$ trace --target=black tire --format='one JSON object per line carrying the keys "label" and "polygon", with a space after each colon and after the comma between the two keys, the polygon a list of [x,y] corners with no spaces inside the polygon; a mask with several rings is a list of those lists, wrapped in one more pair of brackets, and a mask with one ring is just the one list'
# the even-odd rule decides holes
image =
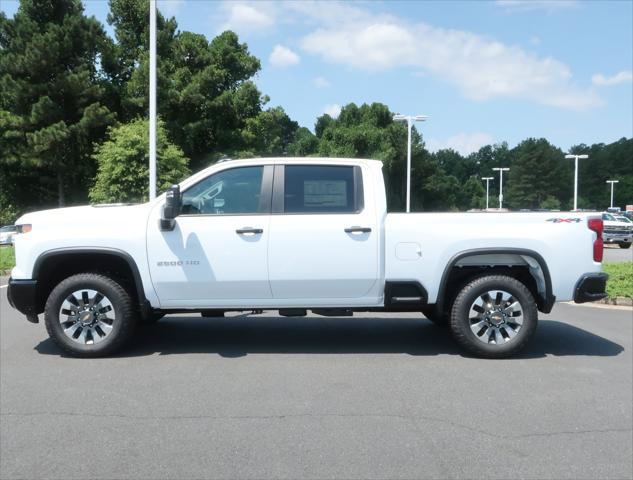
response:
{"label": "black tire", "polygon": [[[534,334],[537,326],[538,318],[537,307],[533,296],[527,287],[522,283],[514,278],[502,275],[490,275],[477,278],[465,285],[456,298],[452,308],[450,324],[454,338],[460,345],[478,357],[487,358],[503,358],[515,354],[524,348]],[[481,340],[485,334],[479,338],[471,329],[469,314],[473,303],[489,291],[503,291],[511,295],[519,304],[521,310],[522,324],[512,338],[504,336],[504,344],[486,343]],[[485,333],[488,329],[482,329]]]}
{"label": "black tire", "polygon": [[619,248],[626,249],[630,248],[631,246],[631,242],[623,242],[618,244],[619,246]]}
{"label": "black tire", "polygon": [[[67,278],[58,284],[52,291],[47,300],[45,308],[45,325],[50,338],[65,352],[73,356],[85,358],[107,356],[119,350],[132,337],[138,318],[134,304],[130,295],[118,282],[107,276],[95,273],[80,273]],[[114,315],[110,330],[104,340],[91,344],[82,344],[66,335],[60,319],[60,312],[62,305],[72,293],[81,290],[94,290],[104,295],[110,301]]]}

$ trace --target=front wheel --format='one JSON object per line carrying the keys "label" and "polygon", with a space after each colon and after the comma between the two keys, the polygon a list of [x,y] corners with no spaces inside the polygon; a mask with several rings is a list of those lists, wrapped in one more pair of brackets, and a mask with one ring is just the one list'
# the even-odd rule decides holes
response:
{"label": "front wheel", "polygon": [[510,356],[523,349],[535,332],[538,318],[536,303],[531,293],[523,283],[511,277],[500,275],[491,275],[477,278],[466,285],[458,294],[452,309],[450,322],[453,335],[458,343],[479,357],[490,358],[501,358]]}
{"label": "front wheel", "polygon": [[67,278],[57,285],[49,295],[45,308],[45,323],[49,335],[56,344],[68,354],[79,357],[97,357],[111,354],[122,347],[131,337],[138,318],[130,294],[118,282],[107,276],[94,273],[82,273]]}
{"label": "front wheel", "polygon": [[631,242],[622,242],[620,243],[619,244],[619,248],[626,249],[630,248],[631,246]]}

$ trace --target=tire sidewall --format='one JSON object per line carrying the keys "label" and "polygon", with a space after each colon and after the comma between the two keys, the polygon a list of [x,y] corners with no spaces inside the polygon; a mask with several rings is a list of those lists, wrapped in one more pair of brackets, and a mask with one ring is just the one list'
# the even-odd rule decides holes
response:
{"label": "tire sidewall", "polygon": [[[120,343],[120,337],[125,327],[124,323],[131,320],[125,317],[130,314],[126,311],[125,303],[130,301],[122,295],[122,291],[110,284],[114,280],[95,275],[76,275],[61,282],[51,293],[45,307],[45,322],[49,334],[65,351],[82,356],[98,356],[108,353]],[[61,306],[66,298],[76,290],[96,290],[106,296],[111,303],[114,311],[114,320],[111,331],[103,341],[90,345],[84,345],[71,339],[65,334],[59,319]]]}
{"label": "tire sidewall", "polygon": [[[451,316],[451,326],[458,339],[467,341],[461,343],[474,353],[488,357],[503,357],[508,356],[522,349],[533,335],[537,327],[538,315],[536,304],[532,295],[524,284],[513,278],[495,275],[495,276],[482,277],[471,282],[462,290],[456,299]],[[523,325],[517,334],[512,340],[501,345],[491,344],[486,344],[480,341],[470,327],[469,315],[471,306],[476,299],[484,293],[493,290],[501,290],[510,293],[519,301],[523,314]]]}

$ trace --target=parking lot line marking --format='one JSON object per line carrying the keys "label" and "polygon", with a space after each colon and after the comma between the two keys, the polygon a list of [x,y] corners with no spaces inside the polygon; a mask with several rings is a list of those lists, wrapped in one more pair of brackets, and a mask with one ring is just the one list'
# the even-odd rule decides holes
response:
{"label": "parking lot line marking", "polygon": [[9,285],[2,285],[1,284],[0,289],[7,287]]}

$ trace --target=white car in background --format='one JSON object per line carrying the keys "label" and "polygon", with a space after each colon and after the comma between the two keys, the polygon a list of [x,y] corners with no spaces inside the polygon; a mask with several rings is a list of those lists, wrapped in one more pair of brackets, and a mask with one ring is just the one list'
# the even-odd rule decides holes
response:
{"label": "white car in background", "polygon": [[0,228],[0,245],[11,245],[13,242],[13,235],[16,233],[17,229],[15,225],[9,225]]}
{"label": "white car in background", "polygon": [[604,227],[603,235],[605,244],[614,243],[618,244],[619,247],[625,249],[630,248],[633,240],[633,222],[622,216],[617,216],[608,212],[604,212],[602,216]]}

